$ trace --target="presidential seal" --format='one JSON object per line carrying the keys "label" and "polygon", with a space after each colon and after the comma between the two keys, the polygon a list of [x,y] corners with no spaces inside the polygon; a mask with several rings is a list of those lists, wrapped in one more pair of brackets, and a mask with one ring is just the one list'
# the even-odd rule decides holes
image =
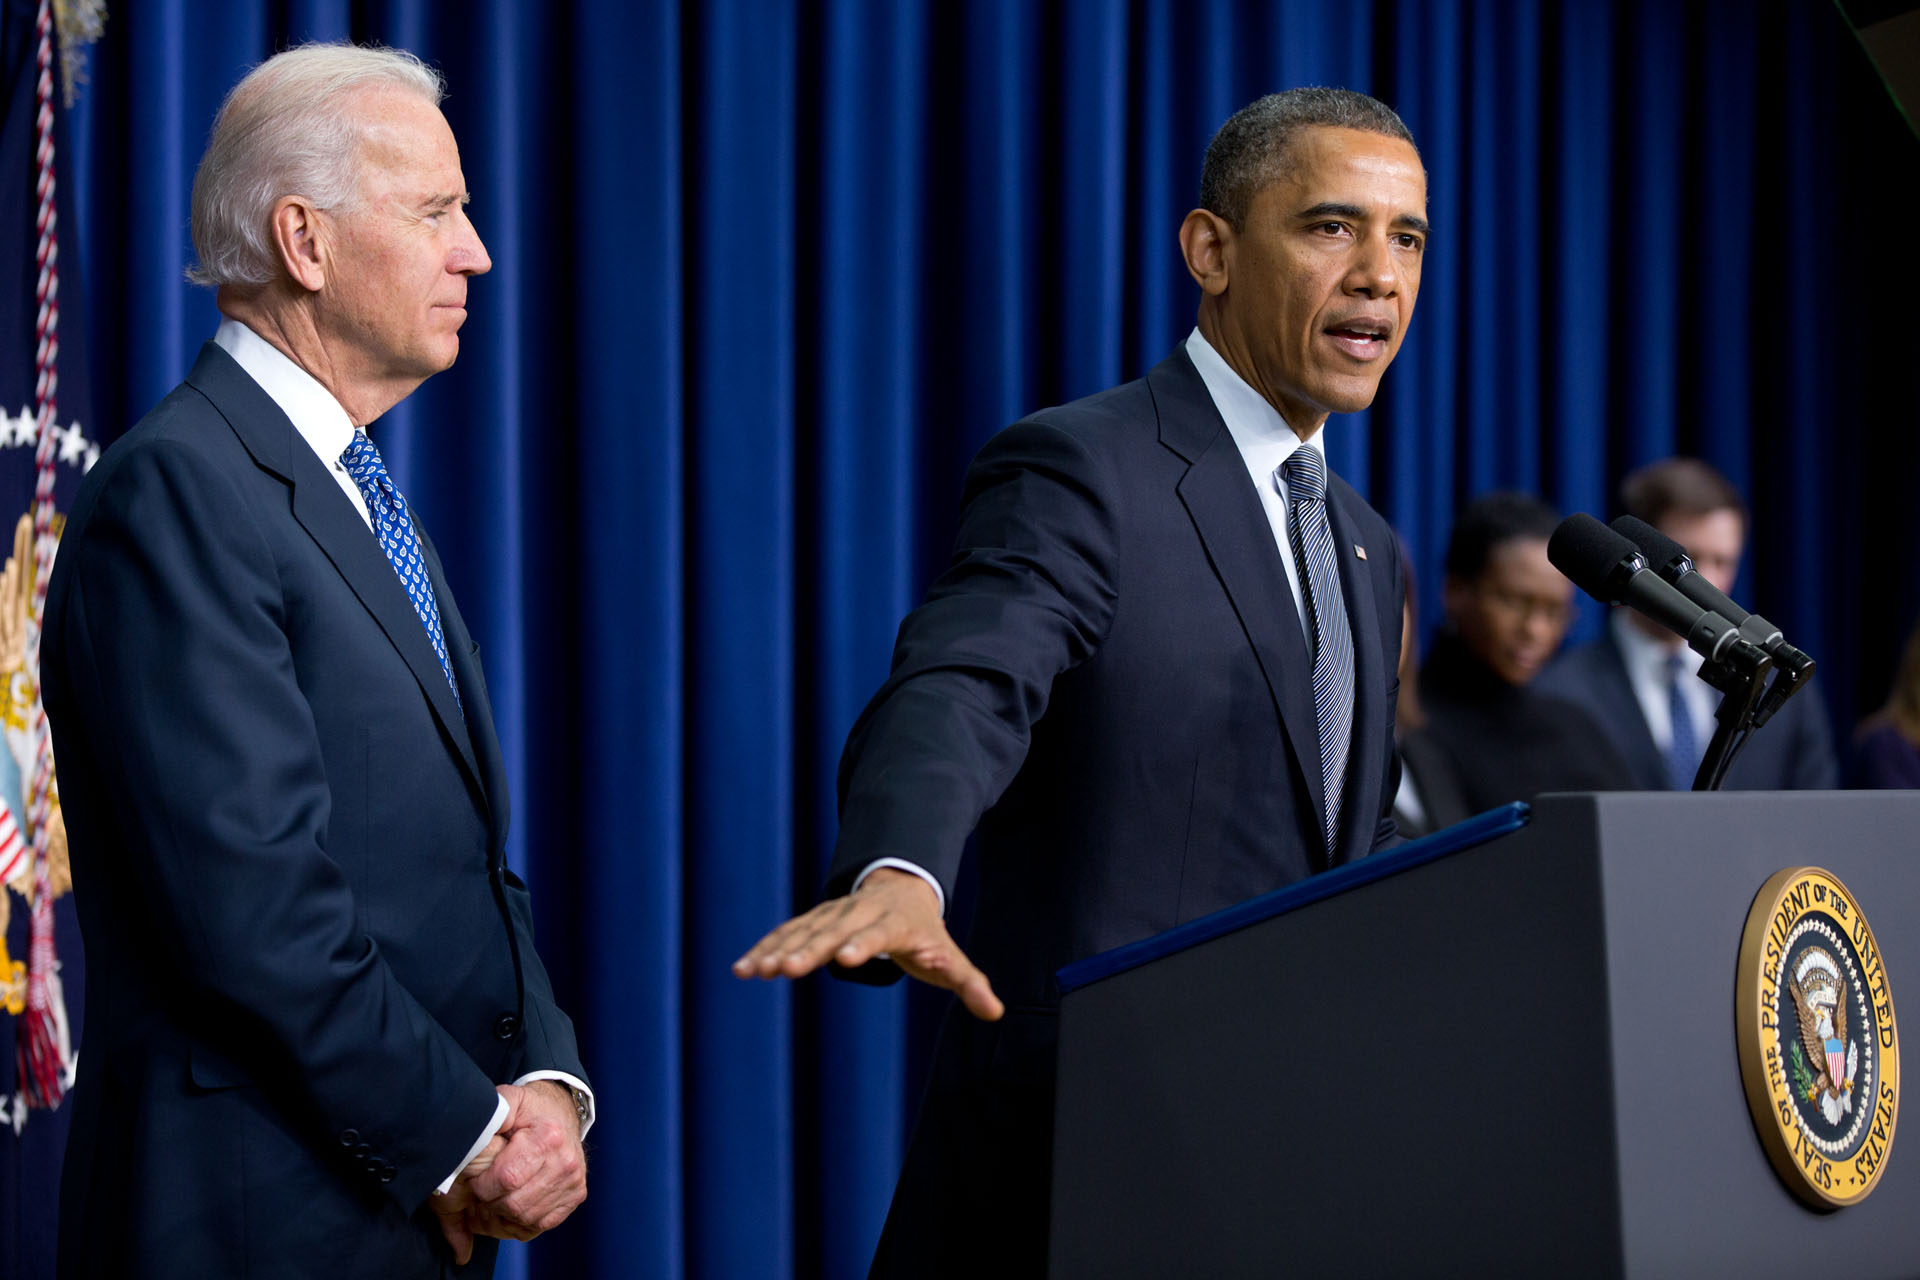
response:
{"label": "presidential seal", "polygon": [[1852,894],[1831,873],[1813,866],[1778,871],[1761,889],[1750,912],[1740,948],[1736,1019],[1740,1067],[1750,1107],[1762,1144],[1779,1175],[1794,1194],[1815,1208],[1830,1209],[1857,1203],[1871,1192],[1886,1164],[1894,1135],[1899,1087],[1898,1035],[1888,980],[1874,935]]}

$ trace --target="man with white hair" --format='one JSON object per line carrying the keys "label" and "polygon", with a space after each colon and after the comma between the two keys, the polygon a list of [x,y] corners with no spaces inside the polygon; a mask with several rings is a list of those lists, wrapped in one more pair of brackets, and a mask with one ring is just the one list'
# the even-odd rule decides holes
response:
{"label": "man with white hair", "polygon": [[89,1024],[62,1187],[62,1276],[421,1276],[490,1274],[496,1236],[529,1237],[560,1222],[586,1195],[582,1136],[594,1111],[572,1031],[533,947],[526,887],[504,864],[507,792],[479,660],[433,549],[386,470],[365,428],[457,355],[469,280],[491,265],[464,208],[468,197],[438,75],[407,53],[311,45],[273,57],[242,80],[223,106],[193,188],[194,280],[214,287],[224,320],[186,380],[99,460],[77,494],[47,596],[42,658],[88,962]]}

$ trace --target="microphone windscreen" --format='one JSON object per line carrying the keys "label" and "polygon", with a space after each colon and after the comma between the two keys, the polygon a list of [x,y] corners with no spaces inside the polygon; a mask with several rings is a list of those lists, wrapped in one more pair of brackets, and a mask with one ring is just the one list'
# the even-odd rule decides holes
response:
{"label": "microphone windscreen", "polygon": [[1683,557],[1691,561],[1690,555],[1683,546],[1644,521],[1630,515],[1622,515],[1611,522],[1611,528],[1634,543],[1653,567],[1663,569],[1674,564]]}
{"label": "microphone windscreen", "polygon": [[1618,571],[1638,554],[1633,544],[1589,514],[1575,513],[1561,522],[1549,540],[1548,553],[1551,563],[1576,585],[1601,602],[1611,604],[1619,602],[1619,589],[1632,570],[1623,577]]}

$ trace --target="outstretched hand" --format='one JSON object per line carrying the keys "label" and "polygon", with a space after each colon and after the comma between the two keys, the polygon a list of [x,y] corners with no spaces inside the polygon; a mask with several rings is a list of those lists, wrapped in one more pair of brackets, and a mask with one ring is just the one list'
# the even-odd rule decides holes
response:
{"label": "outstretched hand", "polygon": [[940,915],[938,898],[931,887],[917,876],[887,866],[873,871],[855,893],[827,901],[773,929],[731,967],[738,978],[804,977],[830,961],[852,969],[882,954],[915,979],[954,991],[973,1015],[988,1022],[999,1019],[1005,1010],[986,977],[954,942]]}

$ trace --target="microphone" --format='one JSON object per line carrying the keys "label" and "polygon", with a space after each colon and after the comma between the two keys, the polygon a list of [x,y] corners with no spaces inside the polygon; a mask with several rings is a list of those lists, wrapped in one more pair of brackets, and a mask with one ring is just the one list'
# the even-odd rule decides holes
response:
{"label": "microphone", "polygon": [[1654,572],[1696,605],[1719,614],[1738,627],[1742,636],[1759,647],[1773,659],[1776,666],[1795,686],[1803,682],[1814,670],[1815,659],[1786,642],[1781,630],[1767,620],[1740,607],[1695,569],[1685,548],[1650,525],[1634,517],[1624,515],[1612,521],[1611,529],[1633,542],[1645,556]]}
{"label": "microphone", "polygon": [[1649,568],[1645,556],[1632,542],[1586,513],[1575,513],[1564,520],[1549,539],[1549,560],[1576,585],[1603,604],[1625,604],[1681,637],[1710,663],[1735,665],[1751,672],[1763,669],[1771,664],[1759,647],[1743,638],[1739,629],[1718,612],[1695,603]]}

